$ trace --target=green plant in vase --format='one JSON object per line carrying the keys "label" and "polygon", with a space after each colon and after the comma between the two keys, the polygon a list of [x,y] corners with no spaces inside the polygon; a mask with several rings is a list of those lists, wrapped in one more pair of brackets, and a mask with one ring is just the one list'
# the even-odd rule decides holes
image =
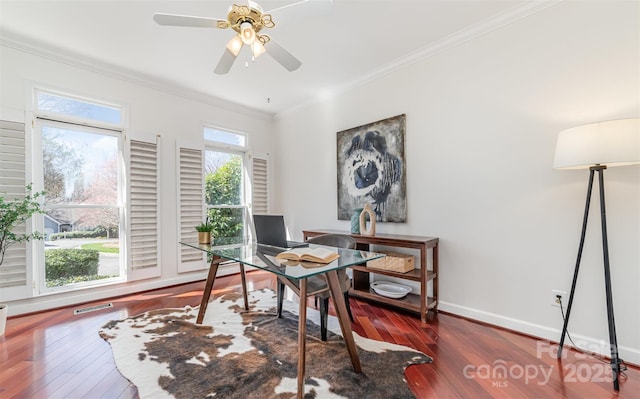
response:
{"label": "green plant in vase", "polygon": [[[40,213],[44,213],[37,199],[44,196],[44,192],[36,193],[31,192],[32,186],[30,184],[25,187],[25,197],[21,200],[16,199],[10,200],[3,195],[0,195],[0,266],[4,262],[6,250],[12,245],[23,242],[27,242],[33,239],[44,239],[43,233],[38,232],[33,232],[29,234],[14,233],[14,229],[28,220],[33,214]],[[8,305],[0,303],[0,336],[4,336],[8,313]]]}
{"label": "green plant in vase", "polygon": [[194,227],[198,232],[198,239],[199,243],[204,244],[211,244],[211,235],[214,228],[213,224],[210,222],[208,216],[205,220],[205,222]]}
{"label": "green plant in vase", "polygon": [[18,234],[13,231],[16,227],[25,222],[33,215],[37,213],[45,213],[38,200],[40,197],[44,197],[45,192],[32,193],[32,185],[30,184],[25,187],[26,192],[25,197],[21,200],[7,200],[4,196],[0,196],[0,266],[4,261],[5,253],[8,248],[14,244],[23,242],[27,242],[33,239],[44,239],[43,233],[38,232],[33,232],[30,234]]}

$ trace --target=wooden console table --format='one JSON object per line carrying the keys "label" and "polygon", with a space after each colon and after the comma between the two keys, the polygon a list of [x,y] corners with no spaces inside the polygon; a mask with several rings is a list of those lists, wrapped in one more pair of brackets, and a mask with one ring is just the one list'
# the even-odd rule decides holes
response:
{"label": "wooden console table", "polygon": [[[349,292],[350,296],[393,306],[415,312],[419,314],[422,322],[427,322],[428,311],[437,312],[438,298],[438,238],[431,237],[379,234],[372,236],[353,234],[343,231],[322,229],[320,230],[304,230],[303,235],[305,240],[311,237],[326,234],[344,234],[352,237],[357,241],[358,249],[369,250],[370,245],[381,245],[393,247],[418,249],[420,253],[420,268],[404,273],[368,268],[363,265],[352,267],[353,273],[353,285]],[[409,293],[406,297],[399,299],[390,298],[379,295],[370,287],[370,277],[371,273],[402,279],[420,282],[420,294]],[[427,263],[427,253],[431,249],[432,262],[430,270]],[[429,294],[427,282],[432,281],[432,288]]]}

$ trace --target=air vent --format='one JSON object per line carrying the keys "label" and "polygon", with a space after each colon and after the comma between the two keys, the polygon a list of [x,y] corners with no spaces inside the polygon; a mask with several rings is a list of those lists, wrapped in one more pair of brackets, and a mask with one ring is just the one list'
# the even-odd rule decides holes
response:
{"label": "air vent", "polygon": [[74,315],[82,314],[86,313],[100,310],[113,307],[113,303],[108,303],[106,304],[102,304],[90,307],[79,309],[74,310]]}

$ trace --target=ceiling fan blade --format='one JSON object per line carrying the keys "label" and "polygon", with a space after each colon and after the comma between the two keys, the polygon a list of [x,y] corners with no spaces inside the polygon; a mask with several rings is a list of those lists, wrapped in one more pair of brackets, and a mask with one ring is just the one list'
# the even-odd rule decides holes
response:
{"label": "ceiling fan blade", "polygon": [[226,47],[223,54],[214,71],[217,74],[224,74],[228,73],[237,57],[237,55],[235,55]]}
{"label": "ceiling fan blade", "polygon": [[160,25],[173,26],[192,27],[215,28],[223,29],[228,27],[229,25],[227,21],[213,18],[191,16],[172,14],[154,13],[153,19]]}
{"label": "ceiling fan blade", "polygon": [[314,17],[324,16],[330,12],[333,6],[333,0],[298,0],[284,6],[275,8],[264,13],[272,15],[278,24]]}
{"label": "ceiling fan blade", "polygon": [[266,52],[289,71],[295,71],[301,66],[301,62],[279,44],[272,39],[264,45]]}

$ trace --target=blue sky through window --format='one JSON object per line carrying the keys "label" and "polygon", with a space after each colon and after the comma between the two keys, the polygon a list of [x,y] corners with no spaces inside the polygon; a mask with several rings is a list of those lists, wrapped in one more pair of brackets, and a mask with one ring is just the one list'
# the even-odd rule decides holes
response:
{"label": "blue sky through window", "polygon": [[219,130],[207,127],[204,127],[204,139],[210,141],[244,147],[246,144],[244,135]]}
{"label": "blue sky through window", "polygon": [[104,105],[89,102],[61,96],[45,92],[37,91],[37,104],[38,110],[45,111],[50,111],[79,118],[109,123],[110,124],[121,125],[122,121],[122,113],[121,109]]}

